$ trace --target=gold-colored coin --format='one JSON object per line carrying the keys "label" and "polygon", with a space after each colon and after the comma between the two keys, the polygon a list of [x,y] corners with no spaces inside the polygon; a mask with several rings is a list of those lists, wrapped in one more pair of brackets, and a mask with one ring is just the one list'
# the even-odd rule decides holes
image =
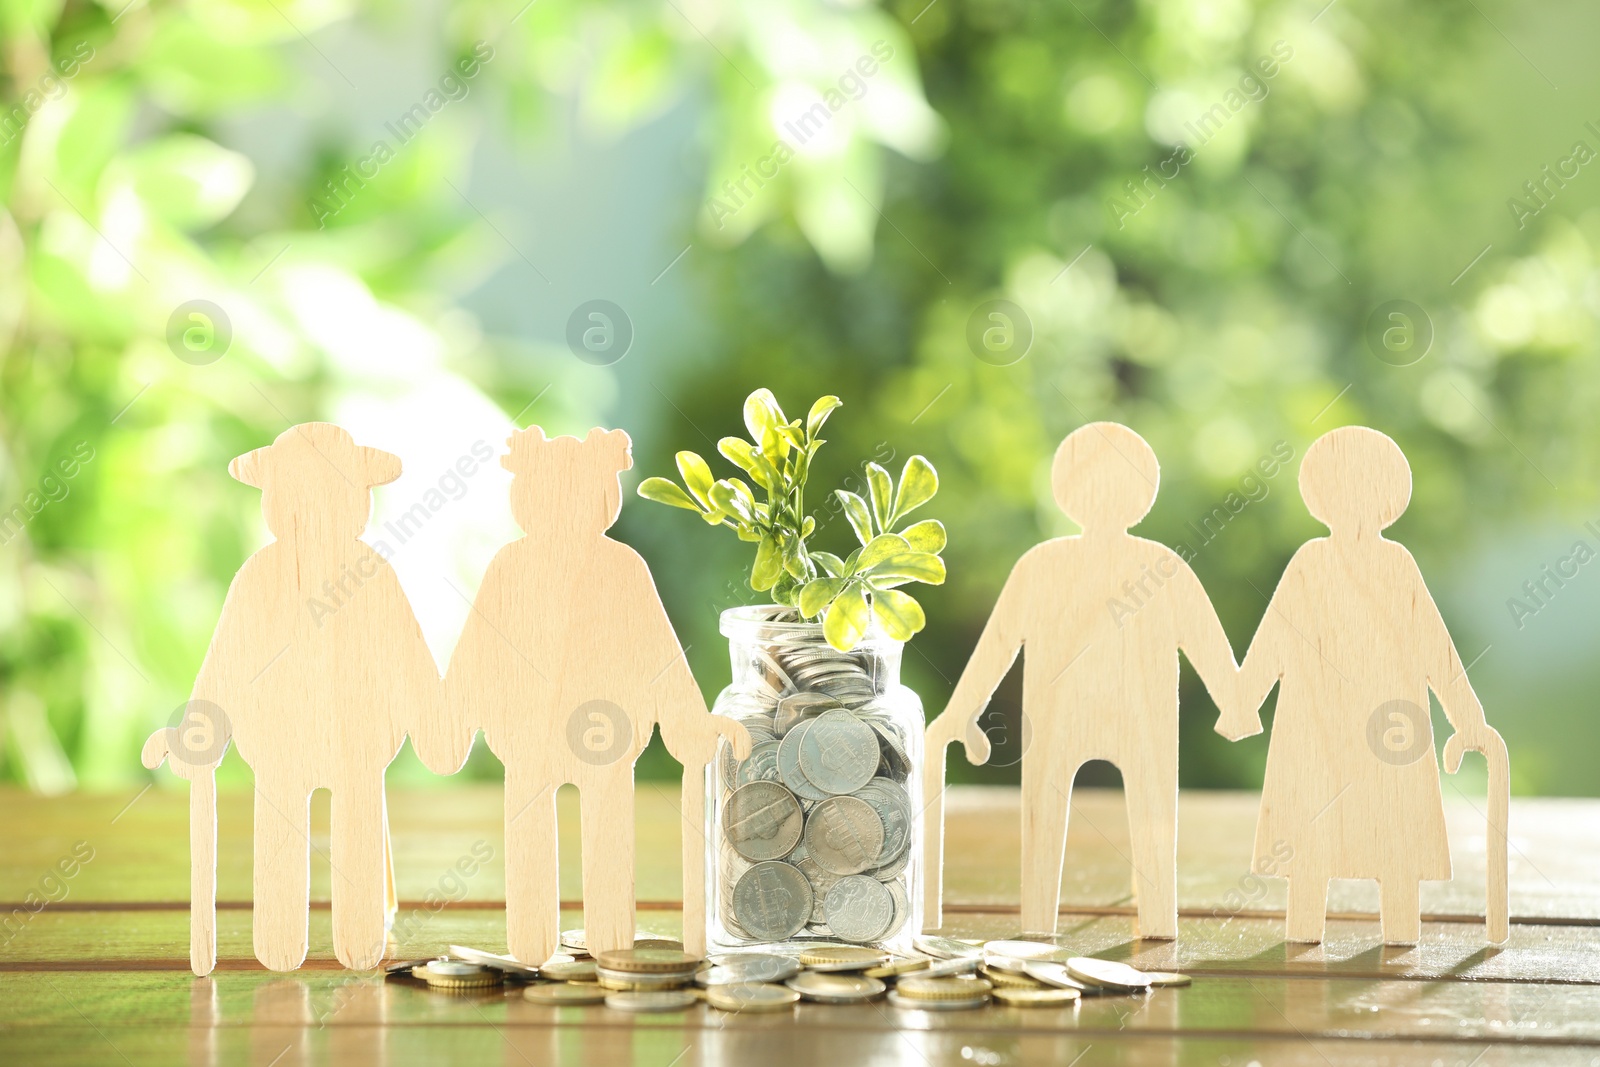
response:
{"label": "gold-colored coin", "polygon": [[800,994],[784,986],[766,983],[748,983],[732,985],[708,987],[704,992],[704,1000],[711,1007],[730,1012],[764,1012],[785,1010],[800,1000]]}
{"label": "gold-colored coin", "polygon": [[601,988],[617,991],[654,991],[678,989],[691,984],[694,976],[692,972],[682,972],[667,975],[637,974],[612,971],[605,968],[596,968],[596,982]]}
{"label": "gold-colored coin", "polygon": [[923,978],[909,976],[896,982],[896,990],[903,998],[923,1000],[965,1000],[988,995],[994,986],[988,980],[979,978]]}
{"label": "gold-colored coin", "polygon": [[866,977],[879,978],[897,977],[906,974],[928,969],[932,962],[931,958],[918,956],[895,958],[884,964],[870,968],[862,972]]}
{"label": "gold-colored coin", "polygon": [[559,1006],[580,1005],[604,1003],[608,992],[594,983],[559,982],[555,983],[530,985],[524,989],[524,997],[528,1000],[537,1003]]}
{"label": "gold-colored coin", "polygon": [[993,989],[993,999],[1003,1004],[1018,1007],[1059,1007],[1071,1005],[1078,1000],[1080,995],[1075,989],[1043,988],[1024,989],[1004,986]]}
{"label": "gold-colored coin", "polygon": [[656,974],[688,971],[692,974],[701,961],[700,957],[690,955],[680,950],[665,948],[634,948],[601,952],[596,958],[599,966],[608,970],[638,974]]}
{"label": "gold-colored coin", "polygon": [[1173,972],[1144,971],[1144,976],[1149,979],[1152,986],[1163,987],[1181,987],[1190,985],[1192,980],[1189,975]]}
{"label": "gold-colored coin", "polygon": [[1043,988],[1042,984],[1028,977],[996,969],[982,968],[980,973],[996,988],[1037,989]]}
{"label": "gold-colored coin", "polygon": [[649,937],[636,937],[633,946],[634,950],[649,949],[668,950],[682,952],[685,948],[681,941],[667,938]]}
{"label": "gold-colored coin", "polygon": [[892,954],[881,950],[857,946],[830,946],[808,949],[800,955],[801,965],[827,967],[856,964],[862,967],[876,966],[888,960]]}
{"label": "gold-colored coin", "polygon": [[436,960],[431,963],[414,969],[413,974],[427,982],[431,987],[446,988],[482,988],[501,984],[503,975],[499,971],[475,964],[444,960]]}

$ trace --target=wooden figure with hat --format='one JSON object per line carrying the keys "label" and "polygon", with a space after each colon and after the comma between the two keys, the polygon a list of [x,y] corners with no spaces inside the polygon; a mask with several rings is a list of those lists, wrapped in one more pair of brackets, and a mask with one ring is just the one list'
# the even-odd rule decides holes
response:
{"label": "wooden figure with hat", "polygon": [[257,958],[271,970],[297,969],[308,953],[310,796],[317,787],[330,790],[332,929],[336,957],[349,968],[367,969],[382,960],[394,897],[383,774],[402,744],[407,724],[436,719],[441,696],[437,668],[398,580],[388,563],[360,538],[370,517],[372,487],[392,482],[402,473],[397,456],[355,443],[346,431],[329,423],[305,423],[286,429],[272,444],[235,458],[228,469],[234,478],[261,490],[263,516],[275,539],[246,560],[231,585],[182,722],[155,733],[145,745],[144,762],[153,769],[164,759],[191,782],[192,921],[191,960],[195,974],[208,974],[215,962],[216,817],[212,774],[230,739],[255,775],[253,943]]}

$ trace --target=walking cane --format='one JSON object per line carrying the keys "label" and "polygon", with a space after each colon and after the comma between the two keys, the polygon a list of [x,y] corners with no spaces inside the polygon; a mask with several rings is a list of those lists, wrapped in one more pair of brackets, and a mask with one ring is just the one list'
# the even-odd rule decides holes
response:
{"label": "walking cane", "polygon": [[[174,758],[171,770],[190,781],[191,907],[191,969],[196,976],[204,977],[214,969],[216,958],[216,893],[217,831],[215,765],[195,766]],[[154,771],[171,755],[175,728],[167,727],[153,733],[146,741],[141,756],[144,766]]]}
{"label": "walking cane", "polygon": [[[1478,750],[1485,756],[1488,771],[1487,784],[1488,813],[1486,832],[1487,848],[1486,871],[1486,919],[1487,939],[1494,944],[1504,944],[1509,938],[1508,859],[1509,758],[1504,741],[1496,731],[1488,729],[1491,740]],[[1447,740],[1444,753],[1446,771],[1453,774],[1458,770],[1464,754],[1459,732]]]}

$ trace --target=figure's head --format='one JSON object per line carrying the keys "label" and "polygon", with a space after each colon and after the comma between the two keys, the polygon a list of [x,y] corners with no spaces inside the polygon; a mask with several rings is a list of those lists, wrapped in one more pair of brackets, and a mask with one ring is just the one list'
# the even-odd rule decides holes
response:
{"label": "figure's head", "polygon": [[1123,531],[1138,523],[1153,506],[1159,483],[1159,463],[1149,445],[1134,430],[1116,423],[1100,422],[1085,425],[1071,433],[1060,445],[1054,457],[1051,477],[1054,497],[1061,510],[1087,533]]}
{"label": "figure's head", "polygon": [[1349,426],[1333,430],[1311,443],[1302,462],[1298,478],[1301,495],[1311,515],[1337,535],[1377,533],[1395,522],[1404,512],[1411,496],[1412,476],[1408,462],[1397,444],[1383,433],[1367,427]]}
{"label": "figure's head", "polygon": [[283,431],[272,444],[234,458],[228,472],[237,480],[262,490],[263,517],[275,537],[285,538],[293,534],[312,540],[355,539],[364,531],[372,509],[371,488],[394,481],[402,472],[399,458],[387,452],[356,445],[347,431],[330,423],[304,423]]}
{"label": "figure's head", "polygon": [[525,533],[564,519],[597,533],[607,530],[618,518],[621,506],[620,473],[632,467],[631,440],[625,431],[593,428],[583,440],[566,435],[548,439],[538,425],[514,433],[508,440],[509,452],[501,458],[501,465],[515,475],[511,489],[512,515]]}

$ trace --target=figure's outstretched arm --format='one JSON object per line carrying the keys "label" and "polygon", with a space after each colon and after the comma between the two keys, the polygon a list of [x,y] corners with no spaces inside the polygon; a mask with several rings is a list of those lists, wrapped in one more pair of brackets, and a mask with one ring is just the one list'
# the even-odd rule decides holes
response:
{"label": "figure's outstretched arm", "polygon": [[1292,560],[1273,595],[1240,667],[1236,683],[1235,715],[1231,717],[1225,713],[1216,726],[1217,732],[1230,740],[1237,740],[1263,732],[1258,709],[1282,676],[1284,660],[1282,645],[1288,626],[1285,616],[1285,588],[1296,562]]}
{"label": "figure's outstretched arm", "polygon": [[1178,646],[1194,667],[1220,711],[1219,724],[1240,718],[1237,695],[1239,670],[1231,646],[1210,600],[1198,578],[1187,564],[1174,553],[1170,559],[1179,569],[1173,580],[1173,609]]}
{"label": "figure's outstretched arm", "polygon": [[978,643],[964,669],[945,709],[927,728],[926,744],[940,748],[958,739],[964,739],[970,763],[981,764],[988,760],[989,741],[975,725],[993,693],[1012,666],[1025,641],[1025,592],[1032,578],[1028,557],[1024,556],[1013,569],[981,634]]}

